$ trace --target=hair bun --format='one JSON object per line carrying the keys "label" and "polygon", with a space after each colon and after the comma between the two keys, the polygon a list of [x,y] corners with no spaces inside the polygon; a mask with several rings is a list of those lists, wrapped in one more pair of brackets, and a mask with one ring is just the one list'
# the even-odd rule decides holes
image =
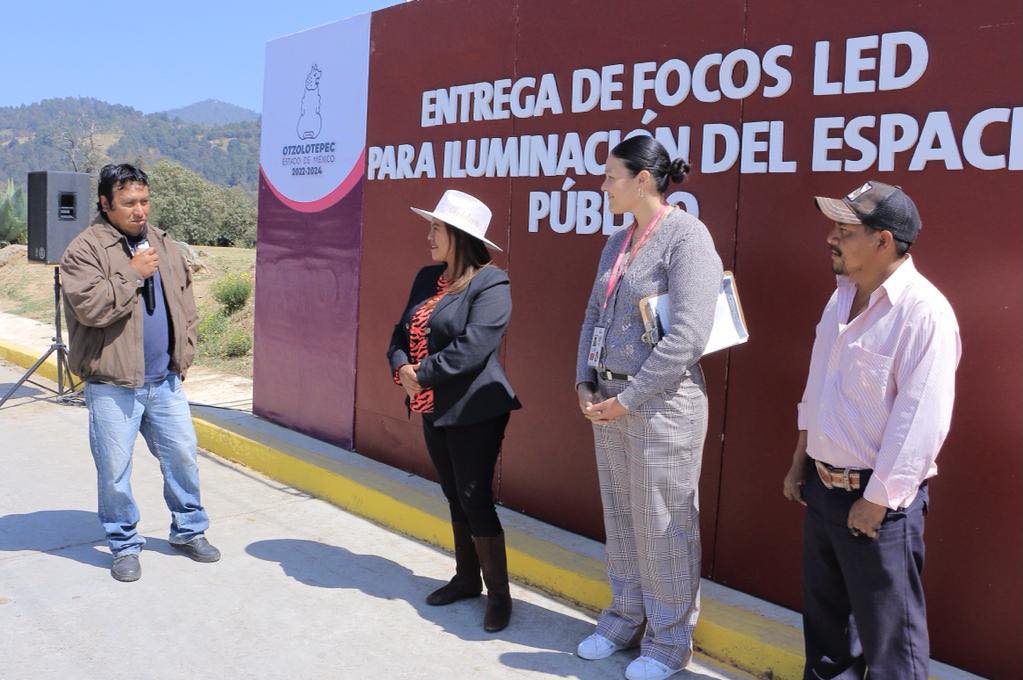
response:
{"label": "hair bun", "polygon": [[690,166],[682,157],[671,160],[668,171],[668,175],[672,182],[679,183],[683,181],[690,170]]}

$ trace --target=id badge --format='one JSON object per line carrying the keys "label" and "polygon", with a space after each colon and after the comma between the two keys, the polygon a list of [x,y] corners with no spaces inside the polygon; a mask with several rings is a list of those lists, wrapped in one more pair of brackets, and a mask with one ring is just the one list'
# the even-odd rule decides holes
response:
{"label": "id badge", "polygon": [[596,369],[599,365],[604,345],[606,332],[606,328],[599,326],[595,326],[593,332],[590,349],[589,348],[587,363],[588,367]]}

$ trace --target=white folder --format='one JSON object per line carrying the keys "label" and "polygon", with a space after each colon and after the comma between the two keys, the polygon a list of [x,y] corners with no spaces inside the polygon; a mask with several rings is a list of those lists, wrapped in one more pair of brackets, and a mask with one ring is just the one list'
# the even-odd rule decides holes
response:
{"label": "white folder", "polygon": [[[739,298],[734,275],[731,271],[725,271],[716,303],[713,326],[705,349],[702,356],[747,342],[750,337]],[[664,334],[664,329],[668,327],[669,313],[669,295],[666,293],[644,297],[640,302],[640,311],[645,329],[644,339],[651,344],[656,344]]]}

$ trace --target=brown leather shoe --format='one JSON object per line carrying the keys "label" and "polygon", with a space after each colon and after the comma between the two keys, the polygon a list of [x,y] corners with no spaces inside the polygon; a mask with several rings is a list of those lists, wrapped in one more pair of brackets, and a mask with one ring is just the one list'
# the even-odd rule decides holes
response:
{"label": "brown leather shoe", "polygon": [[426,603],[433,606],[441,606],[450,604],[463,599],[478,597],[482,592],[482,582],[480,574],[480,563],[476,553],[472,537],[467,524],[459,522],[452,522],[454,540],[456,567],[456,573],[449,583],[430,593],[426,598]]}
{"label": "brown leather shoe", "polygon": [[512,607],[507,570],[507,562],[504,534],[492,537],[473,537],[482,570],[483,578],[487,588],[487,605],[484,620],[484,629],[489,632],[495,632],[505,629],[509,623]]}

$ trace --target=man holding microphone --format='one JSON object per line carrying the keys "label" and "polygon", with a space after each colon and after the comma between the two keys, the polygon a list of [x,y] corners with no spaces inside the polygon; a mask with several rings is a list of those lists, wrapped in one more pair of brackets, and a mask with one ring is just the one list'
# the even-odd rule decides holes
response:
{"label": "man holding microphone", "polygon": [[98,185],[99,217],[70,243],[61,261],[72,370],[86,382],[85,396],[89,414],[89,439],[98,477],[99,512],[114,559],[110,574],[118,581],[136,581],[142,574],[138,556],[146,540],[135,530],[140,517],[130,486],[132,451],[140,431],[154,456],[158,457],[164,480],[164,496],[171,514],[170,544],[199,563],[219,561],[221,553],[205,539],[208,517],[200,500],[195,433],[181,384],[196,352],[198,316],[191,286],[191,274],[182,254],[165,233],[147,224],[150,201],[147,175],[136,166],[111,164],[102,168]]}

